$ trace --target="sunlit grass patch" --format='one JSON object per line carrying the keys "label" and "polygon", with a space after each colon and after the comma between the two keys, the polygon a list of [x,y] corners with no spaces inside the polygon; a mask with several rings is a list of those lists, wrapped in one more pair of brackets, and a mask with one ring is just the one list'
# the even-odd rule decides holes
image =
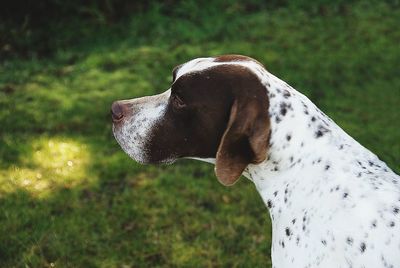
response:
{"label": "sunlit grass patch", "polygon": [[0,172],[0,192],[7,193],[22,189],[27,191],[38,197],[48,196],[55,187],[71,188],[80,184],[89,182],[93,178],[87,174],[87,167],[90,157],[87,146],[75,140],[66,138],[42,137],[31,142],[31,154],[22,155],[18,165],[14,165]]}

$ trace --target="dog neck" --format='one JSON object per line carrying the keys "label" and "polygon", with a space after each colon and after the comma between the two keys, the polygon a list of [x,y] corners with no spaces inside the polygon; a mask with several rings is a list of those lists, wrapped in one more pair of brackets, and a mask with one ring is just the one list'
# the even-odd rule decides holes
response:
{"label": "dog neck", "polygon": [[268,153],[265,161],[256,165],[250,164],[242,175],[253,181],[263,200],[269,209],[273,220],[279,219],[285,210],[286,216],[293,215],[302,211],[307,208],[312,200],[321,200],[321,196],[333,191],[338,191],[345,199],[348,194],[348,189],[359,189],[351,194],[363,195],[363,179],[378,171],[390,172],[388,167],[373,154],[362,146],[347,134],[326,115],[322,112],[306,97],[281,80],[268,73],[263,82],[267,88],[270,104],[269,112],[271,123],[271,132]]}

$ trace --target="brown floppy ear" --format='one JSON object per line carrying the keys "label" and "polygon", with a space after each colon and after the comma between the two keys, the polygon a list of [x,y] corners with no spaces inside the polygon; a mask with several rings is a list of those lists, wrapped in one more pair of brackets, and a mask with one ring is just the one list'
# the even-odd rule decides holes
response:
{"label": "brown floppy ear", "polygon": [[247,98],[245,99],[236,99],[232,105],[228,124],[220,142],[216,157],[216,161],[215,172],[218,179],[223,185],[228,186],[233,185],[239,178],[246,167],[251,163],[255,164],[260,163],[265,160],[267,153],[268,141],[270,133],[270,122],[268,114],[268,101],[265,99]]}

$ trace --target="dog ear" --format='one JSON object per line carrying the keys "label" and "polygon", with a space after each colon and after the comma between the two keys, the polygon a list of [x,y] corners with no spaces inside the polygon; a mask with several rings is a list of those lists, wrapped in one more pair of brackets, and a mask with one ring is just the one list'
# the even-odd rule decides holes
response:
{"label": "dog ear", "polygon": [[231,108],[229,120],[225,131],[221,139],[217,153],[216,158],[215,172],[218,179],[223,185],[228,186],[233,185],[239,178],[244,170],[250,163],[255,164],[260,163],[266,159],[268,143],[270,132],[270,122],[268,112],[268,101],[265,99],[247,98],[243,99],[237,98],[233,103]]}

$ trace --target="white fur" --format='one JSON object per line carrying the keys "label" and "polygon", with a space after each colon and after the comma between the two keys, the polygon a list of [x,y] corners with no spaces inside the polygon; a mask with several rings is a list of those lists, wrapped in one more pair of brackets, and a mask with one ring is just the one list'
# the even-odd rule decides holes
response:
{"label": "white fur", "polygon": [[190,159],[197,160],[212,164],[215,164],[216,159],[214,158],[207,158],[191,157],[187,157],[187,159]]}
{"label": "white fur", "polygon": [[212,66],[210,65],[214,60],[214,58],[209,58],[211,57],[207,58],[197,58],[190,61],[181,66],[177,72],[175,80],[177,80],[177,79],[185,74],[203,70],[208,68]]}
{"label": "white fur", "polygon": [[[347,267],[386,267],[400,268],[400,215],[393,212],[394,207],[400,207],[400,178],[372,153],[353,139],[317,108],[310,100],[271,74],[265,73],[261,79],[265,84],[269,84],[268,90],[269,94],[274,93],[276,97],[270,98],[271,140],[272,146],[269,150],[269,160],[257,165],[249,165],[245,175],[253,181],[265,204],[271,203],[270,213],[272,221],[273,231],[272,253],[273,267],[281,268],[292,267],[322,267],[326,268]],[[293,109],[284,116],[278,124],[274,116],[279,115],[281,102],[290,102]],[[315,132],[319,123],[330,130],[323,137],[315,138]],[[286,101],[278,91],[286,90],[292,95]],[[361,161],[367,170],[362,169],[356,161]],[[380,166],[380,168],[369,166],[368,161]],[[274,171],[274,162],[278,163],[279,169]],[[304,113],[304,104],[307,105],[308,115]],[[379,223],[375,227],[370,226],[375,220]],[[290,229],[290,235],[286,236],[286,228]],[[314,123],[310,120],[313,116],[317,119]],[[287,135],[291,136],[290,142],[286,139]],[[362,171],[362,178],[356,177]],[[352,243],[346,242],[350,236]],[[293,162],[301,161],[292,167]],[[366,248],[361,251],[362,244]],[[389,227],[393,222],[395,227]]]}

